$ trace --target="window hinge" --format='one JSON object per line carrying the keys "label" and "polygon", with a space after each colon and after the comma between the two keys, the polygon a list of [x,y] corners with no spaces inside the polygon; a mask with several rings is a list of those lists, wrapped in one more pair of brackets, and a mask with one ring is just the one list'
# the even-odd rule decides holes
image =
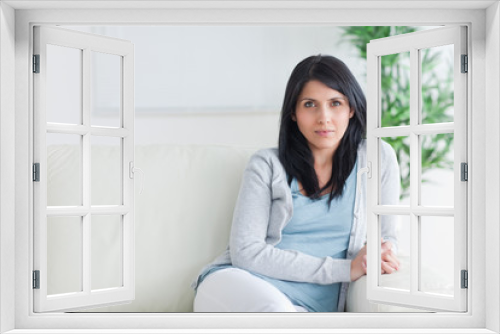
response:
{"label": "window hinge", "polygon": [[34,163],[33,166],[33,181],[35,182],[39,182],[40,180],[40,163]]}
{"label": "window hinge", "polygon": [[464,54],[462,55],[461,56],[461,73],[468,73],[468,56]]}
{"label": "window hinge", "polygon": [[467,289],[468,287],[468,271],[466,270],[461,270],[461,288],[463,289]]}
{"label": "window hinge", "polygon": [[38,270],[34,270],[33,273],[33,289],[39,289],[40,287],[40,271]]}
{"label": "window hinge", "polygon": [[34,55],[33,56],[33,73],[40,73],[40,55],[36,54]]}
{"label": "window hinge", "polygon": [[461,163],[461,181],[468,181],[468,164],[466,163]]}

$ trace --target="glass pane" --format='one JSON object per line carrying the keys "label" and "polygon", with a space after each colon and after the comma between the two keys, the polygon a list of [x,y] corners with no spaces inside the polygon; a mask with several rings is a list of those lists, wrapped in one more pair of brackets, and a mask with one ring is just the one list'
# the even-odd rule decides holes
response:
{"label": "glass pane", "polygon": [[454,72],[453,70],[454,44],[426,49],[420,50],[421,72],[421,102],[422,124],[449,122],[453,122],[454,118]]}
{"label": "glass pane", "polygon": [[[388,203],[385,199],[385,195],[381,193],[380,205],[409,205],[410,187],[410,137],[401,136],[399,137],[385,137],[381,139],[380,146],[384,142],[390,145],[395,151],[399,166],[400,176],[400,199],[399,203]],[[385,166],[383,158],[381,155],[380,160],[380,170],[379,172],[380,184],[382,184],[382,177]],[[380,153],[382,156],[382,149],[379,150]]]}
{"label": "glass pane", "polygon": [[91,290],[115,287],[119,287],[123,286],[122,281],[122,215],[92,215],[91,239],[92,259],[91,258],[92,268]]}
{"label": "glass pane", "polygon": [[[395,223],[397,227],[397,247],[398,251],[396,256],[399,261],[399,269],[391,274],[382,274],[379,278],[379,286],[389,288],[410,291],[410,220],[410,216],[396,215],[394,216],[380,216],[382,225],[386,221],[391,223]],[[382,255],[382,249],[386,248],[381,244],[379,249]]]}
{"label": "glass pane", "polygon": [[122,181],[121,138],[114,137],[92,136],[91,141],[91,160],[92,184],[91,191],[92,199],[91,201],[92,205],[122,205]]}
{"label": "glass pane", "polygon": [[120,113],[121,109],[121,56],[114,55],[96,52],[92,52],[92,78],[91,83],[92,105],[91,124],[99,126],[120,127],[121,125]]}
{"label": "glass pane", "polygon": [[453,134],[439,134],[437,135],[424,135],[420,136],[421,146],[421,162],[422,166],[421,185],[421,205],[428,206],[454,206],[454,179],[455,179],[453,166],[454,156]]}
{"label": "glass pane", "polygon": [[381,67],[381,87],[380,91],[381,97],[381,126],[386,127],[410,125],[410,52],[404,52],[397,54],[393,54],[380,57]]}
{"label": "glass pane", "polygon": [[447,217],[422,216],[420,219],[420,273],[421,277],[420,286],[420,291],[438,294],[453,295],[454,283],[454,217]]}
{"label": "glass pane", "polygon": [[47,217],[47,286],[49,295],[82,291],[82,217]]}
{"label": "glass pane", "polygon": [[74,124],[81,124],[82,106],[82,51],[83,50],[47,44],[46,69],[46,122]]}
{"label": "glass pane", "polygon": [[82,137],[79,135],[67,134],[47,133],[46,137],[47,149],[47,206],[77,206],[82,205],[82,151],[81,147]]}

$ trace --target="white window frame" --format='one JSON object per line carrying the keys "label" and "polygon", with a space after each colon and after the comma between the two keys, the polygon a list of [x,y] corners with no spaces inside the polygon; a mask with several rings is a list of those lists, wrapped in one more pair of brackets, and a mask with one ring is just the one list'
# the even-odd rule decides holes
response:
{"label": "white window frame", "polygon": [[[467,308],[467,290],[461,287],[461,270],[467,270],[466,230],[467,226],[467,182],[461,181],[460,173],[461,163],[467,163],[467,148],[468,136],[466,124],[467,106],[467,73],[461,73],[461,55],[467,55],[466,27],[462,26],[443,27],[371,41],[367,48],[367,79],[369,90],[367,98],[368,111],[367,120],[367,160],[371,170],[369,174],[367,199],[368,213],[367,239],[368,251],[367,298],[376,302],[416,307],[428,310],[443,310],[464,312]],[[437,216],[452,217],[454,226],[453,243],[453,270],[454,278],[453,292],[451,296],[437,295],[420,291],[422,262],[419,258],[423,246],[419,242],[419,220],[424,216]],[[421,50],[450,44],[453,48],[454,118],[452,122],[429,124],[422,123],[421,88]],[[419,136],[426,134],[454,133],[454,206],[426,206],[419,201],[422,169],[421,165]],[[410,220],[410,287],[408,291],[380,286],[380,226],[383,215],[407,215]],[[385,55],[400,54],[407,51],[410,56],[410,124],[397,126],[385,127],[380,122],[382,116],[380,84],[381,71],[380,58]],[[384,205],[381,201],[381,150],[380,146],[383,137],[406,136],[410,141],[410,205]]]}
{"label": "white window frame", "polygon": [[[40,163],[40,179],[33,184],[34,200],[34,269],[39,271],[39,288],[34,290],[34,308],[36,312],[43,312],[59,310],[73,310],[118,304],[133,301],[135,297],[134,238],[134,185],[133,174],[134,150],[134,46],[129,41],[53,27],[37,26],[34,29],[34,54],[39,54],[39,72],[32,77],[35,86],[34,105],[34,162]],[[82,70],[81,87],[83,104],[81,124],[62,124],[46,122],[47,48],[49,44],[73,48],[73,50],[81,50],[82,58]],[[47,241],[48,217],[66,216],[80,217],[82,226],[81,232],[82,240],[81,254],[82,291],[52,295],[48,295],[48,252]],[[74,207],[58,206],[47,207],[47,171],[48,167],[46,137],[47,133],[79,135],[81,139],[81,167],[82,201],[80,205]],[[122,270],[122,286],[97,290],[92,290],[91,278],[92,258],[91,251],[92,219],[93,215],[115,215],[121,217],[121,243],[123,247],[120,266]],[[120,126],[115,128],[92,125],[90,117],[92,52],[99,52],[113,55],[119,59],[120,107]],[[92,136],[102,136],[119,140],[121,172],[120,183],[122,202],[118,205],[92,205],[91,186],[92,180],[91,169]]]}
{"label": "white window frame", "polygon": [[[390,327],[397,333],[412,332],[418,327],[422,333],[453,332],[463,328],[466,333],[494,333],[500,331],[499,263],[500,177],[498,170],[500,159],[499,115],[500,103],[500,12],[497,1],[476,2],[472,1],[460,2],[462,9],[449,9],[450,2],[414,2],[419,9],[408,10],[402,2],[372,1],[348,2],[315,3],[297,2],[248,2],[246,10],[244,4],[223,4],[214,2],[192,3],[191,9],[178,9],[179,2],[164,3],[167,8],[138,11],[131,9],[117,9],[102,12],[90,9],[61,9],[53,6],[65,6],[59,2],[25,2],[7,1],[0,5],[0,38],[1,48],[0,67],[2,74],[0,90],[2,130],[9,125],[16,128],[15,143],[5,141],[13,136],[7,131],[0,132],[2,149],[0,158],[15,156],[15,184],[7,182],[8,190],[15,191],[15,213],[5,191],[1,189],[0,207],[3,211],[1,224],[2,232],[0,291],[2,295],[0,306],[2,331],[16,329],[12,333],[37,333],[39,329],[65,328],[65,334],[77,329],[94,329],[87,331],[98,333],[113,329],[127,329],[128,333],[145,333],[147,328],[167,328],[160,332],[173,333],[178,328],[191,328],[193,332],[204,332],[204,328],[219,328],[211,332],[234,332],[234,328],[252,328],[256,332],[285,332],[294,328],[308,328],[317,332],[342,332],[334,328],[359,328],[349,333],[389,332]],[[33,294],[31,289],[32,251],[32,186],[29,180],[32,151],[32,77],[29,72],[31,60],[32,28],[34,24],[227,24],[251,24],[383,25],[400,24],[408,25],[464,24],[469,27],[470,54],[469,99],[469,151],[471,155],[469,169],[469,206],[469,252],[468,267],[470,271],[468,292],[469,308],[467,313],[401,314],[250,314],[216,314],[208,316],[201,314],[33,314]],[[3,182],[9,177],[6,173],[13,170],[11,162],[3,159],[0,166],[0,177]],[[83,1],[74,6],[105,6],[106,2]],[[13,31],[15,31],[15,75],[8,70],[13,62]],[[15,10],[15,25],[12,19],[13,10],[9,5],[19,8],[36,8],[31,10]],[[11,110],[13,104],[9,96],[15,94],[15,112]],[[359,7],[347,9],[336,6]],[[5,220],[13,214],[14,220]],[[143,327],[135,332],[129,329]],[[378,5],[385,8],[372,9]]]}

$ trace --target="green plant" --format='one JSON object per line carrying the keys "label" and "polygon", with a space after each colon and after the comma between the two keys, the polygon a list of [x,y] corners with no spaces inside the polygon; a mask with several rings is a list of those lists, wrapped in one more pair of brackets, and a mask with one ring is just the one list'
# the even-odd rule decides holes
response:
{"label": "green plant", "polygon": [[[423,49],[421,53],[421,70],[422,74],[421,93],[421,99],[422,119],[424,123],[432,123],[453,122],[453,116],[448,112],[453,109],[454,101],[453,78],[453,67],[443,63],[443,57],[442,52],[435,49]],[[381,105],[382,111],[381,124],[385,127],[393,126],[410,125],[410,86],[409,53],[401,53],[381,57]],[[429,182],[424,174],[432,169],[453,168],[453,162],[449,156],[453,146],[453,134],[440,134],[431,136],[421,136],[421,156],[422,182]],[[398,26],[353,26],[342,28],[344,40],[351,43],[356,48],[359,57],[366,60],[367,52],[367,45],[371,40],[418,31],[416,27]],[[409,197],[410,175],[410,141],[408,137],[387,137],[383,139],[394,148],[400,165],[401,177],[401,198]]]}

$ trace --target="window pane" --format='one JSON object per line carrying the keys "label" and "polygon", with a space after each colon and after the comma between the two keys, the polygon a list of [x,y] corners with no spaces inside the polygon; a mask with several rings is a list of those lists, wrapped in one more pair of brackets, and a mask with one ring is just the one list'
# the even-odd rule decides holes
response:
{"label": "window pane", "polygon": [[79,135],[67,134],[47,133],[46,137],[47,149],[47,206],[77,206],[82,205],[82,151],[81,147],[82,137]]}
{"label": "window pane", "polygon": [[92,78],[91,83],[92,105],[91,124],[99,126],[120,127],[121,123],[121,56],[114,55],[97,52],[92,52]]}
{"label": "window pane", "polygon": [[82,50],[78,49],[47,44],[46,69],[46,116],[47,122],[74,124],[81,124],[82,106]]}
{"label": "window pane", "polygon": [[[399,166],[400,176],[400,203],[385,203],[384,199],[384,194],[380,193],[382,197],[380,201],[381,206],[389,204],[394,205],[409,205],[410,187],[410,138],[405,136],[398,137],[386,137],[382,138],[382,141],[389,144],[395,151]],[[379,171],[380,184],[382,184],[382,177],[385,166],[383,158],[381,155],[380,160],[380,173]],[[382,150],[380,148],[380,154],[382,154]],[[384,145],[381,141],[380,145]]]}
{"label": "window pane", "polygon": [[449,122],[453,122],[454,116],[454,74],[453,69],[454,45],[443,46],[420,50],[421,72],[421,102],[422,124]]}
{"label": "window pane", "polygon": [[454,206],[454,179],[455,179],[453,166],[454,156],[453,134],[439,134],[437,135],[424,135],[420,136],[421,146],[421,163],[422,167],[421,182],[421,205],[428,206]]}
{"label": "window pane", "polygon": [[447,217],[422,216],[420,219],[420,270],[421,279],[420,286],[420,291],[438,294],[453,295],[454,283],[454,217]]}
{"label": "window pane", "polygon": [[91,290],[115,287],[119,287],[123,286],[122,279],[122,215],[92,215],[91,239],[92,259],[91,258],[92,268]]}
{"label": "window pane", "polygon": [[121,149],[122,139],[115,137],[92,136],[91,140],[92,178],[92,185],[91,189],[92,199],[92,205],[122,205],[122,162]]}
{"label": "window pane", "polygon": [[381,97],[381,126],[384,127],[410,125],[410,52],[404,52],[397,54],[393,54],[380,57],[381,67],[381,87],[380,91]]}
{"label": "window pane", "polygon": [[[410,240],[410,216],[399,215],[395,216],[380,216],[381,220],[381,224],[386,218],[389,221],[396,221],[397,227],[397,245],[398,251],[397,258],[400,262],[400,265],[397,271],[391,274],[382,274],[379,278],[379,286],[401,290],[410,291]],[[382,255],[382,245],[381,243],[379,250]]]}
{"label": "window pane", "polygon": [[70,216],[66,217],[47,217],[47,286],[49,295],[82,291],[82,217],[77,217]]}

